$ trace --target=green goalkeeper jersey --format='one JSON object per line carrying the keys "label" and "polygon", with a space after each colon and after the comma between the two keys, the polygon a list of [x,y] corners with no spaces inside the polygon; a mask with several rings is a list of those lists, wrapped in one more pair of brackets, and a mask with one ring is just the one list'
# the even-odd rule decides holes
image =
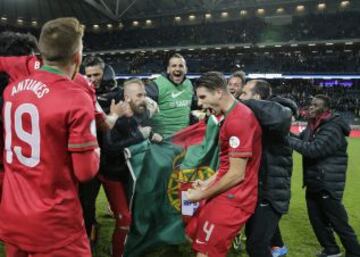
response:
{"label": "green goalkeeper jersey", "polygon": [[191,106],[193,94],[193,89],[191,81],[189,79],[185,79],[181,84],[177,85],[173,83],[167,78],[161,74],[155,81],[159,91],[158,99],[158,103],[160,112],[155,115],[151,121],[151,125],[155,133],[158,133],[164,137],[170,136],[189,125]]}

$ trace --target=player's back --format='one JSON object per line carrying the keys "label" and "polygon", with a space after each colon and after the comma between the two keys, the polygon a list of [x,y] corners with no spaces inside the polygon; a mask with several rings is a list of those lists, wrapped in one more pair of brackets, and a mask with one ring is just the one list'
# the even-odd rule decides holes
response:
{"label": "player's back", "polygon": [[[80,205],[77,194],[77,183],[73,172],[70,148],[85,147],[81,138],[87,137],[88,142],[96,143],[95,132],[92,133],[94,137],[87,135],[81,135],[81,130],[69,132],[72,126],[76,128],[83,118],[84,108],[93,113],[91,99],[69,79],[52,71],[39,70],[34,72],[31,76],[9,85],[4,92],[4,106],[3,110],[5,146],[4,159],[5,175],[3,197],[0,208],[0,220],[6,220],[6,222],[0,222],[0,236],[4,241],[13,243],[28,251],[44,251],[65,245],[79,236],[83,231],[83,223]],[[91,130],[89,121],[87,129]]]}

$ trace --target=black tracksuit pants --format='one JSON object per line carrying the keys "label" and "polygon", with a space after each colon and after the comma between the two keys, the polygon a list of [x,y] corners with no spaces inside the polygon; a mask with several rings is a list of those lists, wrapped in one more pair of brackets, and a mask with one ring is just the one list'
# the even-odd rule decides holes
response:
{"label": "black tracksuit pants", "polygon": [[83,211],[84,222],[85,224],[87,234],[89,238],[90,238],[91,233],[93,224],[94,225],[96,225],[96,211],[95,213],[96,205],[96,199],[100,189],[101,184],[98,178],[96,177],[85,183],[80,183],[79,186],[79,196]]}
{"label": "black tracksuit pants", "polygon": [[340,250],[335,240],[333,230],[338,235],[346,251],[346,257],[360,257],[360,246],[355,233],[351,226],[349,225],[347,213],[344,206],[341,201],[333,198],[329,193],[324,191],[318,192],[312,192],[308,190],[306,192],[306,200],[309,218],[314,232],[320,244],[324,249],[327,254],[334,254],[340,252]]}
{"label": "black tracksuit pants", "polygon": [[267,202],[263,202],[258,204],[254,214],[250,218],[246,225],[245,230],[246,238],[247,236],[246,247],[247,251],[250,257],[272,257],[271,251],[271,247],[272,239],[278,226],[279,221],[281,217],[281,214],[275,211],[271,204]]}

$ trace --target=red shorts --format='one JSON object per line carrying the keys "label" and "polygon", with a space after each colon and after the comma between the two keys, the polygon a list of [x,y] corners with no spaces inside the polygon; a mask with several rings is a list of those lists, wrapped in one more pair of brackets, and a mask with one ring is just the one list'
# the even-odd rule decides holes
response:
{"label": "red shorts", "polygon": [[83,235],[68,245],[58,249],[52,250],[48,252],[27,252],[22,250],[16,246],[5,242],[5,249],[7,257],[75,257],[73,256],[80,257],[92,257],[91,253],[88,239],[85,230]]}
{"label": "red shorts", "polygon": [[190,221],[186,228],[186,233],[193,241],[192,247],[195,252],[199,252],[205,254],[209,257],[226,257],[228,251],[231,246],[232,241],[251,215],[251,214],[244,211],[240,208],[229,204],[230,203],[215,201],[210,201],[201,207],[200,207]]}

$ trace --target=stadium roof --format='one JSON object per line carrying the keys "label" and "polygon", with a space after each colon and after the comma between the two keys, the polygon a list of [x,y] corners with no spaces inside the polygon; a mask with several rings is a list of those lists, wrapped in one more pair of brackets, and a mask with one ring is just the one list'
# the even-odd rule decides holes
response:
{"label": "stadium roof", "polygon": [[[65,16],[73,16],[79,18],[85,25],[96,24],[103,24],[111,22],[117,22],[134,19],[144,19],[154,17],[188,14],[192,12],[212,12],[245,8],[265,8],[273,6],[275,8],[282,5],[297,4],[318,4],[318,0],[2,0],[0,3],[0,22],[12,24],[17,23],[35,26],[53,18]],[[335,2],[339,3],[340,0],[327,0],[327,2]]]}

